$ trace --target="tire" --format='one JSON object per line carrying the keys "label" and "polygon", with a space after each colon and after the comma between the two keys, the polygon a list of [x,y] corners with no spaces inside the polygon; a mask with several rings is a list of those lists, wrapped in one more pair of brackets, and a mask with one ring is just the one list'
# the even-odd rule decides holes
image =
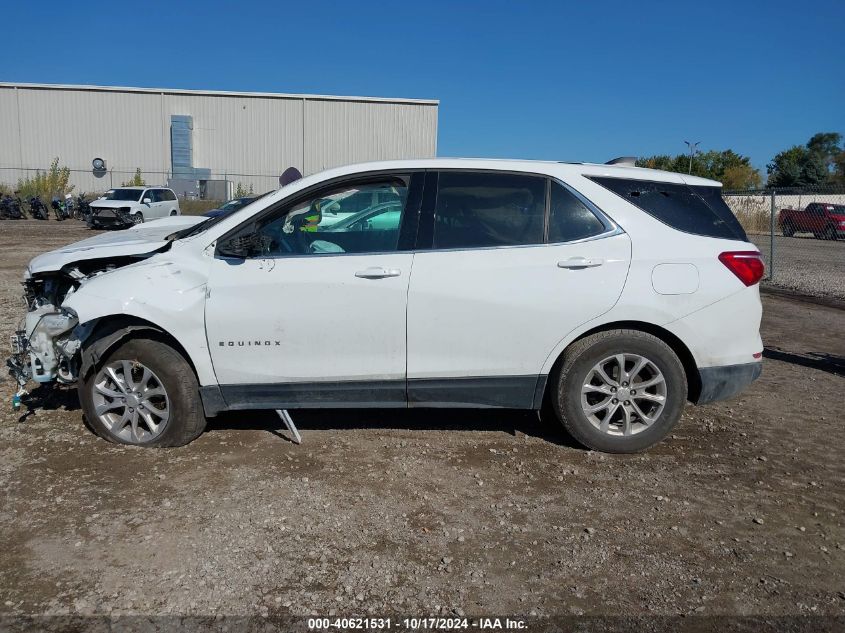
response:
{"label": "tire", "polygon": [[[566,431],[580,444],[591,449],[611,453],[633,453],[648,449],[663,439],[679,421],[687,396],[687,379],[682,363],[672,349],[657,337],[638,330],[613,330],[594,334],[578,341],[565,351],[563,359],[553,377],[551,399],[556,415]],[[641,358],[647,361],[637,373],[632,373],[630,384],[623,388],[617,369],[619,354],[623,359],[626,370],[632,372]],[[601,368],[609,378],[621,386],[613,388],[604,382],[594,368],[606,362]],[[588,415],[584,407],[598,407],[607,402],[607,408]],[[635,390],[633,386],[661,379],[662,383]],[[654,418],[648,425],[640,418],[639,413]],[[627,425],[623,424],[626,418],[631,422]],[[617,393],[620,399],[613,399]]]}
{"label": "tire", "polygon": [[795,229],[793,225],[787,222],[782,227],[782,232],[783,236],[788,237],[793,237],[795,233]]}
{"label": "tire", "polygon": [[837,234],[836,229],[832,226],[828,226],[825,230],[822,235],[822,239],[833,241],[837,240]]}
{"label": "tire", "polygon": [[132,221],[132,226],[144,223],[145,219],[141,212],[136,212],[129,214]]}
{"label": "tire", "polygon": [[176,216],[177,214],[175,210],[171,210],[169,215],[172,217],[172,216]]}
{"label": "tire", "polygon": [[[187,444],[199,436],[205,428],[206,420],[200,399],[198,383],[194,371],[182,355],[167,344],[154,339],[132,339],[121,344],[98,363],[79,385],[79,398],[88,424],[99,436],[111,442],[148,447],[173,447]],[[143,379],[147,374],[146,391],[152,395],[140,402],[133,394],[141,392]],[[97,414],[97,406],[106,407],[101,416]],[[131,380],[126,381],[126,369],[130,372]],[[165,395],[156,394],[159,388]]]}

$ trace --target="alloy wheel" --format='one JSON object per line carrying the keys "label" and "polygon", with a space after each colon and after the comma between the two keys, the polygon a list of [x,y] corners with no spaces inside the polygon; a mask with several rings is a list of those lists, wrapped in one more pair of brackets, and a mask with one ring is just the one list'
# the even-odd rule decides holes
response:
{"label": "alloy wheel", "polygon": [[665,378],[654,362],[641,355],[629,353],[620,353],[605,358],[594,365],[587,374],[581,389],[581,404],[583,412],[592,425],[604,434],[620,436],[630,436],[644,431],[657,421],[663,411],[666,402],[667,386]]}
{"label": "alloy wheel", "polygon": [[92,397],[95,413],[100,421],[114,437],[122,441],[133,444],[145,444],[151,442],[161,435],[167,427],[170,417],[170,400],[162,382],[154,372],[142,364],[135,361],[119,360],[107,364],[100,370],[92,384]]}

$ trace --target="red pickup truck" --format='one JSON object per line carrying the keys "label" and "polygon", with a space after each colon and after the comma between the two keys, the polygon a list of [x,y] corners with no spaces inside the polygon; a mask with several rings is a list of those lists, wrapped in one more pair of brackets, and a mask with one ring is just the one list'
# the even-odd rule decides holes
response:
{"label": "red pickup truck", "polygon": [[810,232],[818,239],[834,240],[840,237],[845,237],[845,205],[814,202],[807,205],[806,209],[782,209],[779,214],[779,224],[784,236],[790,237],[799,232]]}

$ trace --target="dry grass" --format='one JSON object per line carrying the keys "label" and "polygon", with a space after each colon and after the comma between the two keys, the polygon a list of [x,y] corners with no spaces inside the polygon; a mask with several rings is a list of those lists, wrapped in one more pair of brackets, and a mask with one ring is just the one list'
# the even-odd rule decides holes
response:
{"label": "dry grass", "polygon": [[771,201],[769,196],[725,196],[725,201],[734,213],[746,232],[753,233],[767,233],[770,231],[771,213]]}
{"label": "dry grass", "polygon": [[189,200],[179,199],[179,205],[183,215],[199,215],[211,209],[217,208],[226,201],[214,200]]}

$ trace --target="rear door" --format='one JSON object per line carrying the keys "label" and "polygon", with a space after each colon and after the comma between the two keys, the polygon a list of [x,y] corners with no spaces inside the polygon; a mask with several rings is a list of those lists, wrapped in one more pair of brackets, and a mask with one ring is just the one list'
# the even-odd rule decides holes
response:
{"label": "rear door", "polygon": [[160,189],[160,198],[162,201],[162,216],[168,216],[174,212],[178,212],[178,201],[174,193],[169,189]]}
{"label": "rear door", "polygon": [[410,403],[447,406],[474,405],[531,408],[543,379],[539,374],[549,354],[571,330],[609,310],[621,293],[630,261],[630,239],[585,200],[559,182],[540,176],[499,172],[476,172],[455,170],[428,174],[420,231],[421,244],[429,248],[416,252],[408,299],[408,392]]}

